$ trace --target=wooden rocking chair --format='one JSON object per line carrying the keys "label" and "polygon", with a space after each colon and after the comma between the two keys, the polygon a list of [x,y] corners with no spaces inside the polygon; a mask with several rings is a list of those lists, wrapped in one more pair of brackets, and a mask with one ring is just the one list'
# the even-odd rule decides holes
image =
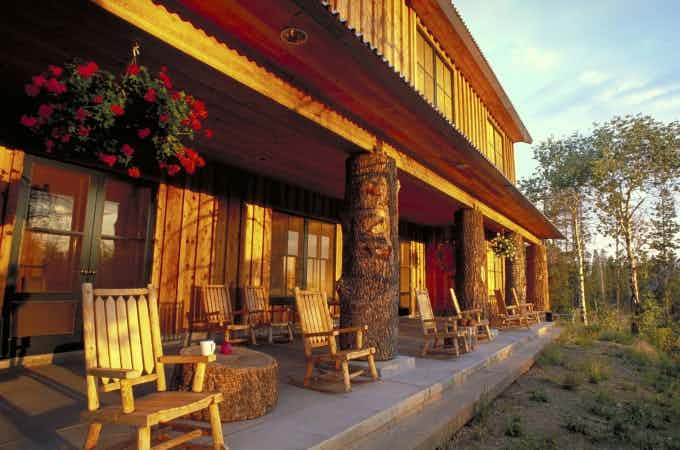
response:
{"label": "wooden rocking chair", "polygon": [[459,325],[474,327],[477,329],[477,338],[482,339],[493,340],[493,337],[490,328],[488,319],[482,319],[482,310],[477,308],[464,310],[461,310],[454,288],[450,288],[450,293],[455,313],[458,319]]}
{"label": "wooden rocking chair", "polygon": [[541,322],[541,311],[534,310],[534,303],[525,302],[521,302],[516,290],[513,286],[511,289],[511,296],[512,294],[514,304],[519,308],[520,313],[526,315],[530,322],[539,323]]}
{"label": "wooden rocking chair", "polygon": [[286,318],[290,318],[290,309],[286,307],[271,307],[268,298],[263,287],[255,287],[249,286],[245,288],[245,299],[248,323],[253,331],[260,329],[267,329],[268,333],[268,342],[273,344],[273,329],[277,328],[287,332],[288,342],[293,342],[293,331],[290,321],[274,321],[274,313],[282,313]]}
{"label": "wooden rocking chair", "polygon": [[[200,297],[202,304],[205,317],[205,323],[199,321],[196,325],[205,325],[209,332],[218,332],[223,333],[224,341],[234,344],[246,342],[250,340],[252,344],[256,344],[255,333],[246,319],[243,324],[235,324],[233,319],[237,316],[245,316],[245,310],[233,311],[230,297],[229,290],[225,285],[206,285],[199,287]],[[235,332],[240,332],[242,337],[235,337],[231,334]]]}
{"label": "wooden rocking chair", "polygon": [[[96,446],[103,423],[133,426],[137,428],[137,449],[144,450],[151,449],[151,427],[158,425],[173,427],[169,422],[193,412],[209,408],[214,449],[225,449],[218,407],[223,398],[221,393],[203,392],[204,377],[207,363],[215,360],[215,355],[203,356],[163,356],[156,292],[151,286],[145,289],[93,289],[92,284],[86,282],[82,287],[85,366],[88,409],[82,418],[90,423],[83,449],[92,449]],[[164,364],[197,364],[191,392],[167,392]],[[179,436],[165,441],[152,448],[159,449],[172,448],[202,436],[204,432],[200,427]],[[121,404],[100,406],[98,391],[109,392],[120,389]],[[157,392],[135,399],[132,386],[155,381]],[[176,429],[186,431],[186,426],[177,426]]]}
{"label": "wooden rocking chair", "polygon": [[445,339],[451,339],[453,343],[453,349],[456,356],[460,356],[460,351],[458,341],[462,341],[466,352],[470,352],[467,333],[463,330],[459,330],[457,325],[458,319],[456,316],[439,317],[434,316],[430,300],[428,291],[415,289],[415,293],[420,315],[422,328],[425,341],[421,353],[422,356],[427,356],[428,350],[439,348],[445,351]]}
{"label": "wooden rocking chair", "polygon": [[499,328],[508,329],[506,328],[521,327],[529,327],[529,321],[528,317],[520,313],[517,306],[515,305],[510,306],[506,305],[504,297],[502,293],[498,288],[494,292],[497,308],[497,313],[492,318],[492,322]]}
{"label": "wooden rocking chair", "polygon": [[[314,369],[319,363],[328,362],[334,364],[336,370],[341,369],[345,392],[351,390],[351,379],[362,375],[365,370],[360,370],[350,373],[349,364],[350,360],[366,359],[373,380],[378,380],[378,375],[374,361],[375,347],[363,347],[363,333],[369,327],[334,328],[325,293],[310,291],[305,291],[295,288],[295,301],[300,320],[306,360],[306,370],[303,383],[304,387],[311,387]],[[337,335],[355,333],[356,338],[354,348],[340,350],[336,339]],[[317,352],[320,348],[322,352]]]}

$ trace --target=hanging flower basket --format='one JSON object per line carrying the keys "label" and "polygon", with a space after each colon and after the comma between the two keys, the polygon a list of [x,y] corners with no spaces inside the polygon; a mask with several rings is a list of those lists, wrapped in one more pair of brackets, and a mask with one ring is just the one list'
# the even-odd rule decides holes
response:
{"label": "hanging flower basket", "polygon": [[118,77],[102,69],[93,61],[80,64],[50,65],[47,71],[32,77],[32,82],[25,86],[25,92],[31,99],[32,109],[19,120],[37,140],[38,146],[48,153],[98,160],[110,167],[126,168],[128,176],[139,177],[143,172],[164,173],[173,176],[183,171],[192,175],[197,168],[205,166],[205,160],[188,145],[200,138],[211,139],[213,130],[205,128],[203,122],[208,116],[204,103],[183,92],[175,89],[165,67],[155,76],[144,66],[130,64],[123,75]]}
{"label": "hanging flower basket", "polygon": [[515,245],[513,241],[509,238],[499,233],[490,242],[492,251],[499,256],[505,257],[512,260],[515,256],[517,250]]}

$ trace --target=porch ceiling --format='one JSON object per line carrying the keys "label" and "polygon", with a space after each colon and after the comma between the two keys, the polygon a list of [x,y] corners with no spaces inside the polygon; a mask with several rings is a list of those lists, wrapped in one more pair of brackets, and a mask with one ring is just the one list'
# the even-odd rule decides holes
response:
{"label": "porch ceiling", "polygon": [[[212,35],[234,47],[294,84],[305,87],[310,93],[436,172],[539,237],[561,237],[559,231],[521,194],[519,190],[411,87],[382,58],[341,22],[319,0],[282,0],[274,2],[177,0],[163,3]],[[288,26],[296,26],[308,32],[309,41],[300,47],[291,47],[280,40],[279,31]]]}
{"label": "porch ceiling", "polygon": [[[277,179],[337,198],[343,198],[345,159],[357,149],[352,144],[292,111],[255,92],[88,2],[47,2],[27,0],[20,7],[5,9],[0,21],[0,38],[4,44],[0,52],[0,94],[12,108],[0,107],[0,144],[22,148],[22,143],[17,141],[19,112],[25,99],[22,87],[32,75],[44,70],[47,66],[74,58],[97,61],[101,67],[122,73],[129,59],[129,51],[133,42],[141,43],[141,63],[155,70],[166,64],[176,85],[205,100],[210,116],[207,124],[215,130],[215,138],[200,145],[200,150],[210,159]],[[402,172],[400,176],[400,216],[405,220],[424,225],[444,225],[453,222],[453,213],[459,206],[453,199]]]}

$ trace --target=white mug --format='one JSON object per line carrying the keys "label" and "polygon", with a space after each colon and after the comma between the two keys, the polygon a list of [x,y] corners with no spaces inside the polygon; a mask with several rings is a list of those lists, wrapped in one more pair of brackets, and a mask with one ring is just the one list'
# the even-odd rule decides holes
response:
{"label": "white mug", "polygon": [[206,356],[214,354],[216,349],[216,345],[214,341],[212,340],[203,340],[205,341],[200,341],[201,356],[202,355]]}

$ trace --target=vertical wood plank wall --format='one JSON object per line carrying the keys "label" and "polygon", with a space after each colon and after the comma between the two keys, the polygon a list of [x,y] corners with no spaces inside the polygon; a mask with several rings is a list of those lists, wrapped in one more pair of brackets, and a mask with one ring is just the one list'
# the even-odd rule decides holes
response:
{"label": "vertical wood plank wall", "polygon": [[2,309],[5,289],[7,280],[16,215],[17,203],[21,178],[23,170],[24,152],[17,150],[12,150],[6,147],[0,146],[0,216],[1,220],[0,225],[0,312]]}
{"label": "vertical wood plank wall", "polygon": [[[489,159],[493,160],[487,140],[487,121],[493,118],[482,100],[462,74],[455,62],[455,55],[449,55],[437,44],[437,40],[407,4],[407,0],[329,0],[332,10],[337,11],[342,19],[348,21],[349,26],[353,28],[375,47],[399,73],[401,73],[415,87],[415,40],[418,30],[425,33],[452,70],[454,83],[454,124],[472,143],[475,147]],[[503,130],[499,128],[503,136],[504,168],[500,168],[511,182],[515,182],[515,172],[513,143]]]}

